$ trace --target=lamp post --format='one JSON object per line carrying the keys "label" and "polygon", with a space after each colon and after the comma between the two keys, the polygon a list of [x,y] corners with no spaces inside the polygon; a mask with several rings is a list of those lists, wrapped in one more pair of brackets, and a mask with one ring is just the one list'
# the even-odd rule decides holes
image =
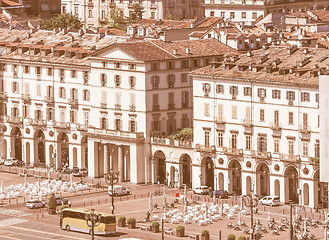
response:
{"label": "lamp post", "polygon": [[114,172],[114,169],[111,168],[110,171],[110,173],[105,176],[105,181],[108,185],[109,182],[111,186],[111,213],[114,214],[114,184],[117,184],[118,182],[119,176],[119,172]]}
{"label": "lamp post", "polygon": [[254,207],[256,207],[258,203],[258,200],[252,196],[248,195],[247,195],[243,197],[243,201],[245,205],[245,206],[250,207],[251,211],[251,240],[255,239],[254,238],[254,230],[253,215],[253,211]]}
{"label": "lamp post", "polygon": [[290,201],[290,240],[294,239],[293,238],[293,222],[292,218],[293,206],[292,201]]}
{"label": "lamp post", "polygon": [[324,240],[328,240],[328,235],[329,221],[328,217],[327,215],[324,223],[325,233],[325,235]]}
{"label": "lamp post", "polygon": [[94,240],[94,228],[98,226],[100,224],[101,216],[100,214],[96,214],[95,211],[95,209],[91,209],[89,214],[87,214],[85,215],[85,219],[87,224],[91,229],[92,240]]}

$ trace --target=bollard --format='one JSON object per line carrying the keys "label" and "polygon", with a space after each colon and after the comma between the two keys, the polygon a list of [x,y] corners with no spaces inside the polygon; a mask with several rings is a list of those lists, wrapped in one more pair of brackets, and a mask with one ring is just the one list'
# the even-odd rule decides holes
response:
{"label": "bollard", "polygon": [[83,203],[83,204],[85,208],[85,200]]}
{"label": "bollard", "polygon": [[36,216],[38,220],[38,213]]}
{"label": "bollard", "polygon": [[135,194],[133,195],[134,197],[135,200]]}

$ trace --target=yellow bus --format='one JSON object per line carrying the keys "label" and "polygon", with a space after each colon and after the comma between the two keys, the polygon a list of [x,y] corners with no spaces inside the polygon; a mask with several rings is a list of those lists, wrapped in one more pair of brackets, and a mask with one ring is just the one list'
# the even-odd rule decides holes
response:
{"label": "yellow bus", "polygon": [[[92,228],[87,225],[86,216],[90,214],[90,210],[79,209],[73,208],[66,208],[61,211],[60,217],[60,225],[61,229],[66,229],[64,230],[71,231],[69,230],[87,233],[91,234],[92,230],[90,229]],[[116,232],[116,218],[113,214],[108,214],[97,212],[93,212],[96,214],[100,214],[101,216],[100,220],[100,224],[94,228],[94,234],[104,235],[111,234]]]}

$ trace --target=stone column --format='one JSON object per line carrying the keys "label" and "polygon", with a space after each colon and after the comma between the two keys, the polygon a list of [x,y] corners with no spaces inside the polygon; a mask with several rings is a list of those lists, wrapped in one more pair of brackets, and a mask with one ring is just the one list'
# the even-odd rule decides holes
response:
{"label": "stone column", "polygon": [[122,146],[118,146],[118,170],[120,173],[119,177],[119,181],[122,182],[123,180],[124,173],[123,168],[123,160],[124,150],[124,146],[120,145]]}
{"label": "stone column", "polygon": [[98,143],[93,139],[89,139],[88,137],[88,176],[94,178],[94,177],[98,177]]}
{"label": "stone column", "polygon": [[127,152],[124,152],[123,156],[124,158],[124,167],[123,165],[124,170],[123,177],[123,181],[127,181],[127,170],[128,168],[127,163],[128,165],[127,156]]}
{"label": "stone column", "polygon": [[108,148],[109,152],[109,161],[110,169],[113,169],[113,161],[114,155],[113,157],[114,147],[110,145],[109,146],[109,150]]}
{"label": "stone column", "polygon": [[104,175],[108,174],[109,172],[109,148],[108,144],[104,144]]}
{"label": "stone column", "polygon": [[150,157],[151,165],[151,173],[152,177],[151,175],[152,183],[154,184],[156,180],[155,177],[155,162],[154,157]]}

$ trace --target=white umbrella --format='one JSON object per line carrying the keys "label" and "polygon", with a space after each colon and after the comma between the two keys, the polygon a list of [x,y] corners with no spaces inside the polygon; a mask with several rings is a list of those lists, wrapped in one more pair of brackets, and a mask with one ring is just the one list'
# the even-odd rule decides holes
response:
{"label": "white umbrella", "polygon": [[149,196],[149,211],[152,212],[153,208],[153,204],[152,193],[150,193]]}

